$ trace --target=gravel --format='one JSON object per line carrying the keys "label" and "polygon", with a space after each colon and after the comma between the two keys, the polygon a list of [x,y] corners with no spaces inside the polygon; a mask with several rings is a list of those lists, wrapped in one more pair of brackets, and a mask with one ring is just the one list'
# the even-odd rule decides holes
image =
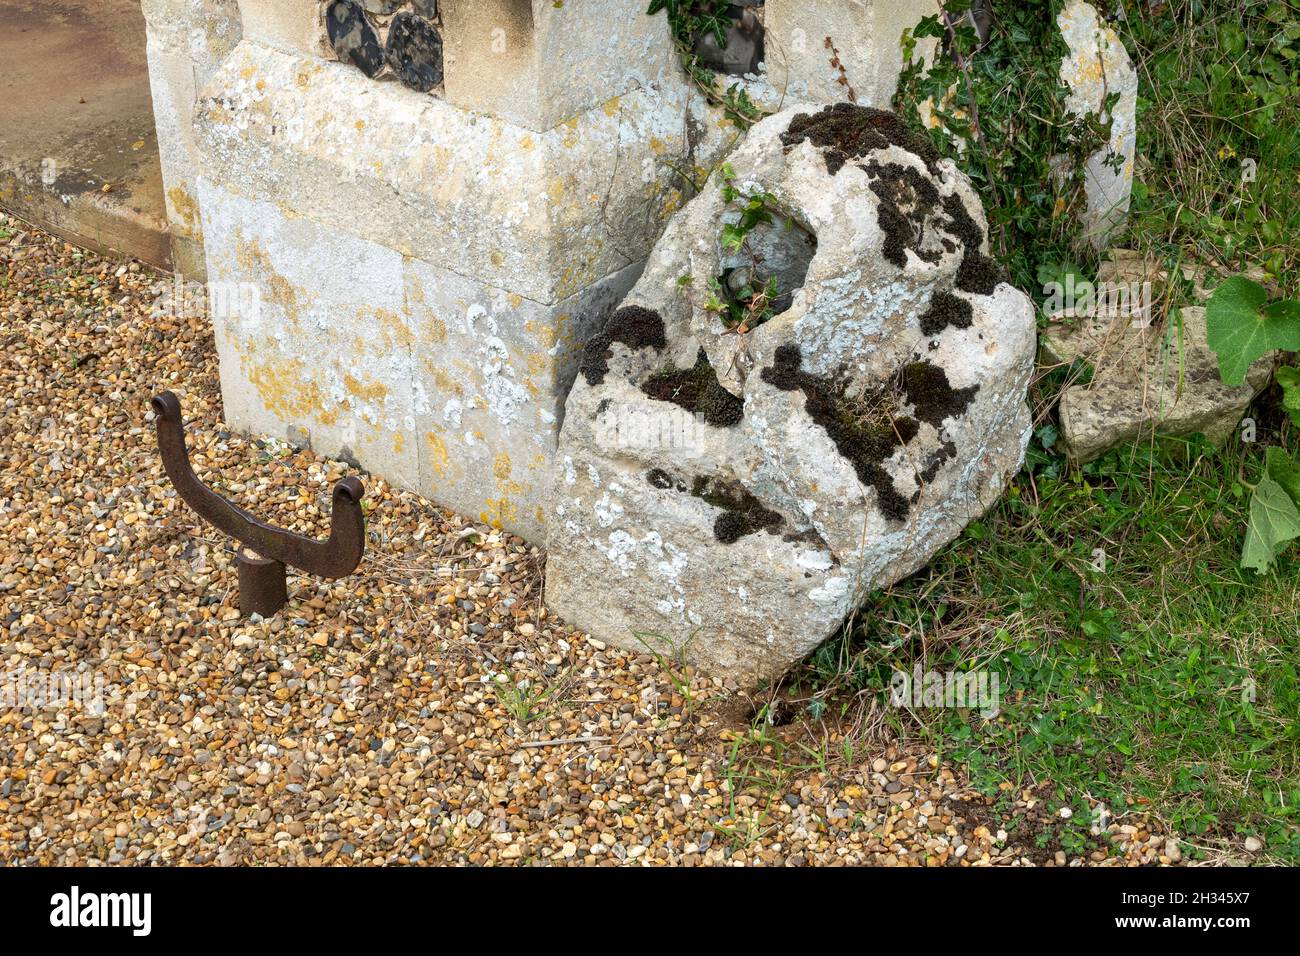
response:
{"label": "gravel", "polygon": [[[76,675],[101,698],[47,706],[26,699],[0,712],[0,864],[303,864],[842,865],[846,864],[987,865],[1177,862],[1179,844],[1132,807],[1108,827],[1115,850],[1068,851],[1052,842],[1061,819],[1032,791],[1004,792],[997,804],[973,791],[957,770],[917,750],[884,742],[858,763],[831,760],[817,772],[790,772],[772,787],[733,770],[733,755],[767,746],[738,714],[734,687],[668,672],[655,658],[618,652],[563,625],[542,606],[543,555],[517,538],[469,521],[365,474],[368,552],[356,575],[331,583],[290,573],[290,606],[269,620],[239,618],[231,543],[200,523],[172,492],[158,461],[147,399],[162,387],[178,391],[187,416],[192,457],[199,474],[266,520],[309,534],[326,534],[331,487],[354,469],[306,452],[237,435],[222,421],[216,358],[209,328],[199,316],[150,315],[159,275],[83,252],[0,214],[0,670],[12,694],[19,675]],[[833,755],[843,752],[844,734],[796,724],[767,733],[805,734]]]}

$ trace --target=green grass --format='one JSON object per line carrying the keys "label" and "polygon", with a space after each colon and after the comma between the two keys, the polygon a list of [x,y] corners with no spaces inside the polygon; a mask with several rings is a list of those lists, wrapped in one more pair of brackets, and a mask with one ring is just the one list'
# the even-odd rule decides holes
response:
{"label": "green grass", "polygon": [[[1300,561],[1290,553],[1269,577],[1238,569],[1247,494],[1239,479],[1255,480],[1263,449],[1239,442],[1221,453],[1199,442],[1166,441],[1157,446],[1129,446],[1079,470],[1049,477],[1056,465],[1021,474],[999,505],[921,572],[867,603],[856,627],[821,648],[795,680],[830,702],[862,689],[886,699],[892,670],[989,670],[1001,675],[1001,712],[994,720],[943,709],[889,711],[897,732],[923,738],[948,758],[967,765],[977,786],[992,794],[1004,780],[1021,786],[1050,780],[1084,827],[1088,821],[1085,793],[1120,813],[1131,799],[1144,803],[1193,844],[1258,833],[1276,858],[1300,862],[1300,691],[1295,678],[1300,655]],[[1105,551],[1105,571],[1098,571],[1097,548]]]}

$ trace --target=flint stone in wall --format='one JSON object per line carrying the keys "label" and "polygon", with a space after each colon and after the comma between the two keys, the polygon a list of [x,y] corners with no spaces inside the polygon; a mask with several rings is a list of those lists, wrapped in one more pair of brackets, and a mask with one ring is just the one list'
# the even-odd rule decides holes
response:
{"label": "flint stone in wall", "polygon": [[556,458],[548,530],[547,600],[568,622],[620,647],[680,654],[706,672],[747,683],[774,676],[829,637],[867,594],[918,569],[993,503],[1022,462],[1031,422],[1025,399],[1035,350],[1034,308],[1026,296],[1000,280],[988,253],[985,216],[969,182],[950,161],[936,159],[889,113],[841,104],[812,115],[792,109],[759,123],[731,159],[734,186],[747,196],[771,193],[774,223],[753,233],[761,270],[800,284],[783,311],[746,333],[729,332],[708,305],[732,256],[720,247],[721,228],[739,215],[717,178],[670,222],[638,284],[586,351],[583,369],[568,400]]}

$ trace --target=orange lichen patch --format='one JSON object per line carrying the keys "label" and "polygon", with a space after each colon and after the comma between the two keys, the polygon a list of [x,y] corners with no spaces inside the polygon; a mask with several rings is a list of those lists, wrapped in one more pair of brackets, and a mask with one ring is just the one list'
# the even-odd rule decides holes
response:
{"label": "orange lichen patch", "polygon": [[522,307],[524,300],[522,296],[516,293],[511,293],[508,298],[509,305],[513,309],[518,309]]}
{"label": "orange lichen patch", "polygon": [[300,305],[297,287],[284,278],[275,267],[269,256],[261,246],[257,239],[247,240],[240,236],[236,238],[236,260],[245,273],[261,274],[270,302],[280,307],[291,323],[298,324],[300,316]]}
{"label": "orange lichen patch", "polygon": [[381,401],[388,395],[388,388],[381,383],[373,382],[369,384],[365,384],[348,373],[344,373],[343,378],[345,387],[350,394],[364,401],[370,402]]}
{"label": "orange lichen patch", "polygon": [[543,508],[540,506],[538,506],[535,511],[535,515],[536,519],[539,524],[545,524],[545,517]]}
{"label": "orange lichen patch", "polygon": [[520,148],[526,151],[531,151],[535,145],[533,137],[530,135],[526,135],[520,139],[519,144]]}
{"label": "orange lichen patch", "polygon": [[512,464],[509,455],[505,452],[501,452],[495,459],[493,467],[493,474],[501,481],[507,481],[510,477],[512,470]]}
{"label": "orange lichen patch", "polygon": [[657,155],[662,155],[667,149],[667,145],[660,137],[652,136],[649,142],[650,150]]}
{"label": "orange lichen patch", "polygon": [[620,107],[620,98],[616,96],[603,104],[603,110],[606,116],[611,118],[617,115]]}
{"label": "orange lichen patch", "polygon": [[167,195],[173,209],[180,218],[183,229],[183,234],[190,237],[194,237],[199,218],[199,211],[197,203],[181,186],[176,186],[169,190]]}
{"label": "orange lichen patch", "polygon": [[405,321],[404,317],[388,309],[365,307],[358,311],[357,316],[360,321],[365,322],[371,318],[378,325],[382,335],[382,345],[386,351],[410,347],[414,341],[414,335]]}
{"label": "orange lichen patch", "polygon": [[405,443],[405,437],[403,432],[397,431],[399,432],[394,433],[393,442],[394,453],[399,455],[404,451]]}
{"label": "orange lichen patch", "polygon": [[303,361],[295,359],[280,362],[270,361],[258,364],[246,356],[242,361],[247,378],[257,391],[263,406],[283,421],[295,424],[308,417],[313,417],[320,423],[327,426],[335,424],[338,416],[337,408],[326,410],[324,394],[319,384],[307,376]]}
{"label": "orange lichen patch", "polygon": [[445,477],[449,461],[448,449],[445,440],[434,431],[428,431],[426,435],[426,443],[430,450],[429,467],[440,477]]}
{"label": "orange lichen patch", "polygon": [[499,250],[493,249],[490,254],[490,259],[493,265],[499,268],[503,266],[505,262],[505,258],[504,253]]}
{"label": "orange lichen patch", "polygon": [[502,498],[498,500],[486,500],[486,510],[480,513],[480,520],[493,528],[500,529],[507,524],[515,524],[517,520],[518,510],[516,505],[506,498]]}
{"label": "orange lichen patch", "polygon": [[439,391],[446,394],[463,395],[463,386],[461,382],[454,378],[444,369],[434,365],[430,359],[426,358],[421,363]]}
{"label": "orange lichen patch", "polygon": [[562,145],[566,148],[574,148],[578,143],[580,138],[578,131],[578,118],[574,117],[563,124],[567,130],[562,141]]}
{"label": "orange lichen patch", "polygon": [[548,350],[556,345],[557,335],[556,328],[552,325],[530,320],[524,324],[524,330],[536,340],[540,346]]}

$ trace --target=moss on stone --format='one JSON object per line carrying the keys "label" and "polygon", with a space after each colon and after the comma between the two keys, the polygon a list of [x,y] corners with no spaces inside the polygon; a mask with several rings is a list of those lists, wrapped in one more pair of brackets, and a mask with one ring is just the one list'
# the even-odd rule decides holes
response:
{"label": "moss on stone", "polygon": [[1001,266],[980,251],[985,237],[984,232],[974,220],[957,194],[944,198],[943,206],[948,218],[945,228],[960,241],[963,247],[963,256],[955,281],[956,287],[961,290],[983,295],[992,295],[998,283],[1005,280],[1005,273]]}
{"label": "moss on stone", "polygon": [[970,328],[973,320],[973,310],[971,304],[966,300],[947,291],[938,291],[931,297],[929,309],[920,318],[921,331],[928,336],[936,336],[949,327],[961,329]]}
{"label": "moss on stone", "polygon": [[750,534],[765,530],[774,531],[785,522],[780,514],[763,506],[761,502],[738,482],[725,482],[718,479],[696,476],[692,483],[691,494],[720,510],[714,522],[714,535],[720,542],[728,544],[733,543]]}
{"label": "moss on stone", "polygon": [[907,365],[902,371],[902,386],[908,401],[913,407],[915,416],[939,429],[946,419],[957,417],[964,412],[979,389],[978,384],[955,390],[950,386],[946,373],[942,368],[927,361],[918,361]]}
{"label": "moss on stone", "polygon": [[722,428],[732,426],[740,422],[743,417],[744,402],[721,386],[704,350],[700,349],[694,366],[690,369],[678,369],[671,366],[652,375],[642,386],[642,392],[657,400],[671,402],[702,418],[709,425]]}
{"label": "moss on stone", "polygon": [[666,347],[665,328],[662,318],[656,311],[639,306],[627,306],[618,310],[609,318],[603,330],[592,337],[586,344],[580,370],[590,386],[602,384],[609,369],[610,348],[613,342],[619,342],[635,350],[652,347],[662,350]]}
{"label": "moss on stone", "polygon": [[860,481],[876,490],[878,506],[883,514],[891,520],[904,520],[911,504],[895,487],[893,479],[882,465],[896,449],[913,439],[920,429],[916,418],[897,414],[897,401],[888,387],[850,396],[848,376],[838,381],[813,375],[802,370],[802,356],[798,346],[792,343],[777,347],[773,366],[760,370],[762,380],[784,391],[802,390],[808,415],[827,433],[839,452],[853,467]]}
{"label": "moss on stone", "polygon": [[848,103],[836,103],[814,114],[798,114],[780,138],[787,149],[807,140],[822,151],[828,172],[834,176],[852,159],[859,158],[874,150],[897,145],[921,157],[929,167],[938,160],[938,155],[932,144],[909,129],[894,113]]}

